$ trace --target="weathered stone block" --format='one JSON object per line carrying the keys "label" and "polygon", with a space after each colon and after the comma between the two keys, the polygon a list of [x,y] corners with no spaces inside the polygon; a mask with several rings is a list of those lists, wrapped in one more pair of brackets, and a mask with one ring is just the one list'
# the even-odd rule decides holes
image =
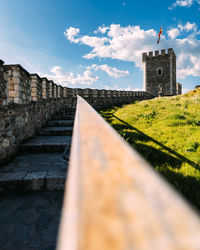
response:
{"label": "weathered stone block", "polygon": [[20,71],[18,70],[13,70],[12,74],[14,78],[15,77],[17,78],[20,77]]}
{"label": "weathered stone block", "polygon": [[54,83],[51,79],[49,82],[49,96],[50,98],[54,98],[54,86],[53,88],[54,84]]}
{"label": "weathered stone block", "polygon": [[10,92],[9,90],[9,97],[19,97],[20,96],[20,92],[18,91],[11,90]]}
{"label": "weathered stone block", "polygon": [[22,89],[23,88],[19,85],[17,84],[13,84],[15,85],[13,86],[15,91],[21,91]]}
{"label": "weathered stone block", "polygon": [[8,148],[10,145],[10,141],[8,139],[4,139],[2,143],[2,147],[4,148]]}
{"label": "weathered stone block", "polygon": [[42,96],[42,81],[40,77],[36,74],[32,74],[30,75],[31,87],[31,94],[32,100],[37,101],[41,100]]}
{"label": "weathered stone block", "polygon": [[48,99],[49,97],[49,82],[47,78],[42,78],[42,98],[44,99]]}
{"label": "weathered stone block", "polygon": [[59,84],[57,89],[58,91],[58,98],[62,98],[63,96],[63,87],[61,86]]}
{"label": "weathered stone block", "polygon": [[67,96],[67,88],[65,86],[63,89],[63,97],[66,98]]}
{"label": "weathered stone block", "polygon": [[58,85],[56,84],[54,84],[53,88],[54,94],[54,98],[57,98],[58,96]]}
{"label": "weathered stone block", "polygon": [[12,100],[12,102],[20,104],[24,103],[23,102],[23,100],[22,99],[18,97],[13,97],[15,98],[10,100]]}
{"label": "weathered stone block", "polygon": [[5,63],[1,60],[0,61],[0,104],[1,106],[5,106],[7,104],[8,98],[8,91],[7,76],[6,71],[5,73],[4,68],[3,64]]}
{"label": "weathered stone block", "polygon": [[[4,65],[5,69],[8,73],[8,91],[16,91],[20,94],[14,94],[14,92],[8,95],[10,96],[14,95],[14,97],[20,97],[23,102],[24,103],[28,103],[31,99],[30,84],[29,73],[23,68],[19,65]],[[11,100],[13,102],[18,99],[13,98],[15,99]]]}

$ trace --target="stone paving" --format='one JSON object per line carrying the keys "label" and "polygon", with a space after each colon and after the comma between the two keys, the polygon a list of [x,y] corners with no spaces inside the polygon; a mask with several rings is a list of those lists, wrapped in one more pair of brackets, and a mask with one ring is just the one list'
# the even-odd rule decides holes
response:
{"label": "stone paving", "polygon": [[7,165],[0,169],[0,192],[16,191],[39,190],[45,190],[64,189],[67,170],[68,166],[68,162],[63,159],[63,153],[52,153],[50,154],[46,153],[41,154],[25,154],[17,156],[16,159]]}
{"label": "stone paving", "polygon": [[40,192],[17,194],[0,194],[0,250],[27,250],[31,249],[48,250],[55,250],[57,237],[62,205],[63,193],[62,191],[49,191],[45,192]]}
{"label": "stone paving", "polygon": [[48,171],[57,170],[66,171],[68,164],[63,158],[63,153],[55,152],[57,153],[50,153],[52,154],[47,153],[35,154],[22,154],[16,157],[15,160],[0,169],[0,174],[3,173],[9,173],[22,171],[29,172],[34,172]]}
{"label": "stone paving", "polygon": [[[0,169],[0,250],[27,250],[31,249],[52,250],[56,248],[56,243],[61,212],[63,195],[68,167],[68,161],[63,159],[63,153],[65,149],[70,147],[71,139],[73,120],[64,120],[68,114],[64,117],[59,113],[55,119],[59,116],[62,120],[53,120],[48,122],[46,128],[40,129],[50,131],[46,136],[37,136],[22,145],[20,154],[10,163]],[[67,150],[66,158],[69,158],[69,150]],[[70,118],[74,117],[70,114]]]}

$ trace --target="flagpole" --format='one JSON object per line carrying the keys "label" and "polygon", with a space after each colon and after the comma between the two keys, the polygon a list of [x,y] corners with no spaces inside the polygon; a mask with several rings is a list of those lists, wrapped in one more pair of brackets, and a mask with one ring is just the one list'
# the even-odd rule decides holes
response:
{"label": "flagpole", "polygon": [[162,34],[161,37],[161,41],[160,46],[162,51],[162,41],[163,43],[162,38]]}
{"label": "flagpole", "polygon": [[163,45],[163,41],[159,41],[162,40],[162,36],[161,38],[162,34],[162,24],[158,35],[158,37],[157,44],[161,43],[160,44],[158,48],[160,51],[162,49]]}

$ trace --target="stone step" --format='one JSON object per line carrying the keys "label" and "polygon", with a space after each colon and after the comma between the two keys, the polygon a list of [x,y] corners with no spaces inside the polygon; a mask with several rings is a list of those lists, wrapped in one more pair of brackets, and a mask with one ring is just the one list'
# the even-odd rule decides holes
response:
{"label": "stone step", "polygon": [[71,136],[72,134],[73,127],[45,127],[41,129],[40,129],[38,133],[41,136]]}
{"label": "stone step", "polygon": [[71,144],[71,136],[35,136],[34,138],[25,143],[21,145],[21,152],[28,153],[37,153],[58,152],[64,152],[65,148]]}
{"label": "stone step", "polygon": [[50,120],[52,121],[48,121],[46,125],[51,127],[58,126],[66,127],[67,126],[73,126],[74,122],[74,120]]}
{"label": "stone step", "polygon": [[[9,163],[5,166],[1,168],[0,169],[0,173],[13,172],[27,171],[34,172],[46,171],[55,170],[63,170],[65,171],[68,167],[68,162],[63,159],[63,153],[58,152],[55,152],[51,153],[45,153],[31,154],[33,153],[27,154],[19,154],[13,161]],[[69,152],[68,155],[69,157]]]}
{"label": "stone step", "polygon": [[51,171],[32,172],[28,171],[23,171],[11,173],[1,173],[0,176],[0,193],[11,192],[20,192],[46,190],[65,190],[66,172],[49,170]]}
{"label": "stone step", "polygon": [[75,115],[74,117],[74,115],[69,115],[57,114],[59,115],[54,115],[52,118],[52,120],[74,120]]}
{"label": "stone step", "polygon": [[60,190],[64,189],[67,170],[68,168],[68,162],[63,159],[63,153],[52,153],[50,154],[30,154],[18,155],[12,162],[0,169],[0,192],[19,191],[25,191],[48,190]]}
{"label": "stone step", "polygon": [[58,113],[75,113],[76,112],[76,108],[72,108],[74,107],[66,109],[60,109]]}
{"label": "stone step", "polygon": [[58,112],[54,115],[73,115],[74,117],[75,113],[76,112]]}
{"label": "stone step", "polygon": [[[56,113],[53,117],[57,116],[66,117],[73,117],[74,120],[75,114],[73,113]],[[65,118],[67,119],[63,119],[65,120],[69,120],[69,118]]]}

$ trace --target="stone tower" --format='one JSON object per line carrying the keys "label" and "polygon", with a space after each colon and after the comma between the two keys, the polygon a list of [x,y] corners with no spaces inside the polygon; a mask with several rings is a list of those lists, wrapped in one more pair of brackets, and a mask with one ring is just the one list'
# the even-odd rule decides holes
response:
{"label": "stone tower", "polygon": [[153,56],[153,52],[149,52],[148,56],[147,53],[142,53],[142,58],[144,69],[144,73],[143,84],[144,90],[154,95],[155,96],[168,96],[172,95],[181,94],[177,89],[176,76],[176,56],[172,48],[169,48],[167,53],[165,53],[165,49],[161,50],[161,54],[159,54],[159,51],[155,51],[155,53]]}

